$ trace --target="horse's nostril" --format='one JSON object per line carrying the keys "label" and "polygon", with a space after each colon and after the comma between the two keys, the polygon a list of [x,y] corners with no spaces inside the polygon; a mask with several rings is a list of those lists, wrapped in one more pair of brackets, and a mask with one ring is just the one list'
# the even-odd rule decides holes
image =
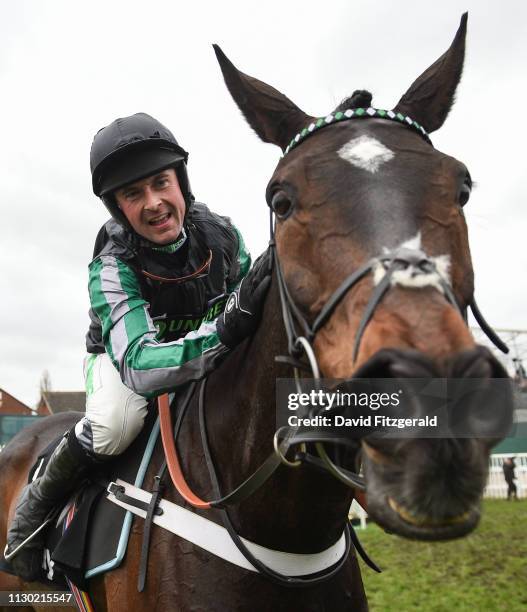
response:
{"label": "horse's nostril", "polygon": [[457,402],[453,402],[450,406],[450,426],[453,436],[463,438],[484,438],[501,439],[507,435],[512,424],[512,405],[510,399],[505,391],[495,388],[491,384],[485,385],[481,380],[479,387],[466,392]]}
{"label": "horse's nostril", "polygon": [[411,263],[403,259],[395,259],[394,262],[394,268],[400,270],[404,270],[411,266]]}
{"label": "horse's nostril", "polygon": [[461,353],[449,362],[449,376],[456,378],[508,378],[507,372],[500,363],[488,349],[482,346],[478,346],[475,348]]}
{"label": "horse's nostril", "polygon": [[493,370],[491,363],[487,359],[481,358],[476,360],[467,368],[463,374],[464,377],[469,378],[491,378]]}
{"label": "horse's nostril", "polygon": [[457,400],[450,405],[451,420],[454,431],[463,436],[500,439],[507,435],[512,424],[512,414],[513,406],[511,382],[503,368],[492,354],[486,349],[481,347],[460,354],[451,366],[451,389],[456,391],[455,396]]}
{"label": "horse's nostril", "polygon": [[419,262],[418,266],[421,271],[428,274],[433,272],[435,268],[435,266],[432,261],[428,260],[429,259],[424,259]]}

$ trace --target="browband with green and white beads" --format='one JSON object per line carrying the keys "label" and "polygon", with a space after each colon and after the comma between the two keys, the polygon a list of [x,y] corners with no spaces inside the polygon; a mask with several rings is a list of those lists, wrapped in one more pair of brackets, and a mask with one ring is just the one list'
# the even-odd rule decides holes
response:
{"label": "browband with green and white beads", "polygon": [[308,136],[322,128],[335,123],[356,118],[380,118],[399,122],[417,131],[428,143],[432,144],[430,139],[427,133],[423,127],[408,116],[392,110],[377,109],[372,107],[364,108],[348,109],[344,111],[340,111],[318,119],[305,128],[293,138],[287,147],[284,152],[284,156],[300,143]]}

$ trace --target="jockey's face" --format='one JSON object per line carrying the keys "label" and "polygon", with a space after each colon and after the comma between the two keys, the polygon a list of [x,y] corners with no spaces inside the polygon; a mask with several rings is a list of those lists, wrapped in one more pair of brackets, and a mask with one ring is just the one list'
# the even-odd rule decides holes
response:
{"label": "jockey's face", "polygon": [[151,176],[128,185],[117,190],[114,194],[118,205],[132,227],[139,235],[159,245],[164,245],[174,242],[178,237],[182,228],[185,211],[185,202],[180,188],[175,169],[169,168]]}

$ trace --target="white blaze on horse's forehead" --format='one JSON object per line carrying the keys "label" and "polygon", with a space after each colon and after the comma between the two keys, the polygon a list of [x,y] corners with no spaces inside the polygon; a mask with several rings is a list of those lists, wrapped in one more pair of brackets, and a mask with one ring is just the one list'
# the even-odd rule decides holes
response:
{"label": "white blaze on horse's forehead", "polygon": [[[414,266],[410,266],[403,270],[398,270],[393,273],[391,280],[391,286],[397,285],[412,288],[420,288],[430,286],[434,287],[443,294],[444,291],[441,285],[441,279],[451,286],[450,270],[451,260],[450,255],[445,254],[437,256],[430,256],[425,253],[429,260],[435,264],[435,270],[425,273],[420,270],[416,270]],[[384,248],[383,251],[386,254],[396,251],[401,248],[423,251],[421,243],[421,235],[419,231],[417,235],[405,241],[398,246],[392,249]],[[373,272],[374,284],[376,285],[381,281],[385,274],[386,270],[380,259],[374,265]]]}
{"label": "white blaze on horse's forehead", "polygon": [[382,143],[371,136],[364,135],[359,137],[354,138],[340,148],[337,154],[344,160],[359,168],[375,173],[382,164],[388,162],[394,157],[394,153],[390,150]]}

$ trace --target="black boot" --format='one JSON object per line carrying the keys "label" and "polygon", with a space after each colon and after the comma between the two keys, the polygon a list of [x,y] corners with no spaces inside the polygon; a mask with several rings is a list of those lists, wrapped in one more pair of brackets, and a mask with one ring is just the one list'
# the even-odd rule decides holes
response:
{"label": "black boot", "polygon": [[[23,489],[17,504],[14,517],[7,535],[6,555],[13,551],[42,525],[50,511],[73,491],[79,480],[95,462],[80,445],[72,429],[63,438],[52,454],[42,475]],[[43,530],[17,552],[9,561],[14,572],[26,581],[39,580],[43,574],[43,551],[45,539]]]}

